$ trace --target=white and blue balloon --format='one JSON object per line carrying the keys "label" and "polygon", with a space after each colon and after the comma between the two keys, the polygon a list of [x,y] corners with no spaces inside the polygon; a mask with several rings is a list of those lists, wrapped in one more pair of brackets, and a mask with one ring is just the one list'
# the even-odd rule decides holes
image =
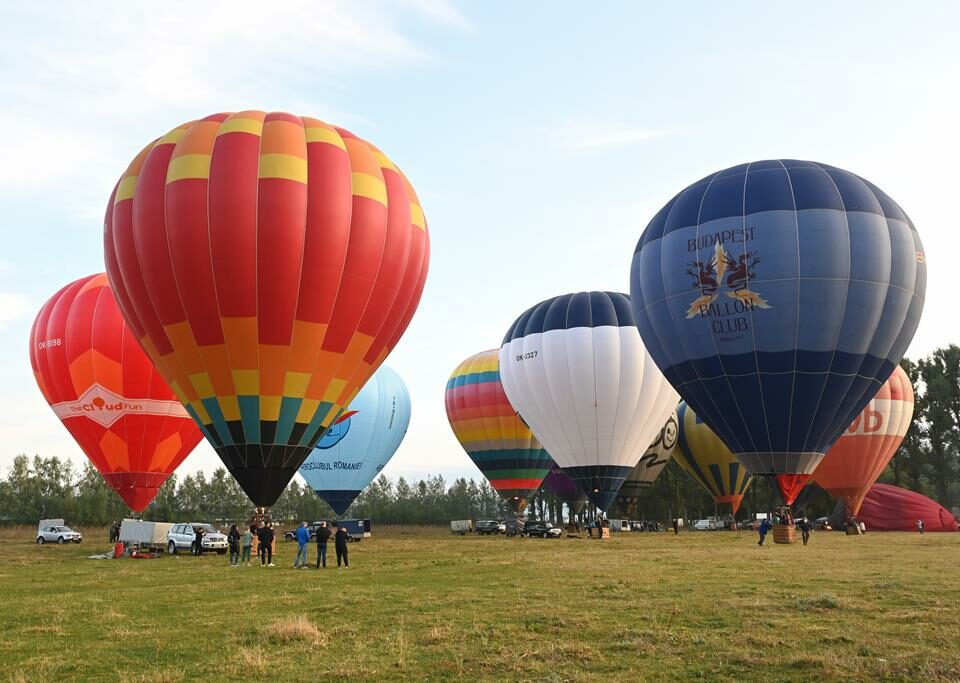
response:
{"label": "white and blue balloon", "polygon": [[338,515],[342,515],[362,491],[367,487],[394,455],[406,433],[411,415],[410,397],[406,386],[398,374],[388,366],[381,366],[362,389],[341,418],[321,439],[298,471],[306,482]]}

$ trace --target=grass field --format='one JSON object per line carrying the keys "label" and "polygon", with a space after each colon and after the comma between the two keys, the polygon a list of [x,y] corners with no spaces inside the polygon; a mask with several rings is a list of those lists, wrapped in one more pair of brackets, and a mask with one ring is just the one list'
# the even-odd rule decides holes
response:
{"label": "grass field", "polygon": [[351,547],[351,570],[292,571],[294,545],[281,543],[276,568],[229,568],[226,556],[167,557],[157,560],[91,561],[86,556],[106,549],[105,532],[89,532],[82,546],[35,546],[27,529],[0,537],[3,551],[0,659],[7,680],[115,680],[132,681],[376,679],[599,680],[960,680],[960,534],[869,534],[861,538],[828,532],[814,533],[810,546],[757,546],[754,533],[621,534],[605,541],[453,537],[436,529],[380,528],[374,537]]}

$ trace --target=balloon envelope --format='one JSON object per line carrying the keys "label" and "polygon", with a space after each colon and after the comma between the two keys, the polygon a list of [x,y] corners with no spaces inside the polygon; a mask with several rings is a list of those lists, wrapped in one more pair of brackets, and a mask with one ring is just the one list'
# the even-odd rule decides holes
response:
{"label": "balloon envelope", "polygon": [[870,182],[835,167],[806,161],[776,160],[745,164],[712,174],[680,192],[653,218],[638,242],[631,266],[631,297],[639,329],[649,352],[685,401],[702,417],[753,474],[775,475],[787,502],[791,502],[830,446],[873,396],[903,356],[920,320],[926,284],[926,267],[922,243],[911,221],[895,202]]}
{"label": "balloon envelope", "polygon": [[310,487],[339,515],[343,515],[349,506],[387,464],[399,447],[407,430],[411,415],[411,403],[407,387],[396,372],[384,365],[380,367],[349,406],[348,412],[324,434],[299,471]]}
{"label": "balloon envelope", "polygon": [[543,483],[544,488],[553,494],[569,507],[572,514],[580,514],[587,502],[587,498],[578,486],[557,465],[553,464]]}
{"label": "balloon envelope", "polygon": [[844,501],[849,516],[857,515],[864,497],[895,454],[911,425],[914,405],[914,395],[910,378],[898,365],[877,394],[831,447],[814,472],[814,481],[834,497]]}
{"label": "balloon envelope", "polygon": [[[877,483],[872,486],[863,500],[857,520],[863,522],[868,533],[872,531],[916,531],[916,522],[921,519],[924,521],[925,531],[958,531],[958,520],[946,509],[935,501],[919,493],[891,485]],[[848,518],[844,501],[839,501],[830,520],[833,529],[842,530]]]}
{"label": "balloon envelope", "polygon": [[411,185],[394,164],[375,147],[344,130],[313,119],[279,113],[247,112],[218,114],[180,126],[147,146],[132,162],[113,191],[105,217],[105,262],[122,312],[144,348],[244,490],[257,506],[271,506],[311,451],[395,345],[417,308],[427,271],[429,244],[424,215]]}
{"label": "balloon envelope", "polygon": [[679,428],[678,443],[674,453],[674,459],[690,476],[709,492],[717,504],[729,503],[735,515],[752,480],[746,469],[713,431],[694,412],[685,402],[681,402],[677,409]]}
{"label": "balloon envelope", "polygon": [[527,310],[512,324],[503,341],[499,354],[501,379],[508,398],[556,462],[599,508],[606,511],[622,485],[675,406],[678,397],[646,352],[635,325],[628,298],[621,293],[583,292],[551,298]]}
{"label": "balloon envelope", "polygon": [[678,431],[677,414],[673,413],[667,420],[636,466],[624,482],[619,490],[617,500],[622,503],[627,510],[631,515],[644,491],[650,488],[673,455],[677,443]]}
{"label": "balloon envelope", "polygon": [[445,406],[450,425],[465,451],[498,493],[518,512],[524,509],[530,496],[539,488],[553,461],[507,399],[500,381],[498,351],[494,349],[475,354],[458,365],[447,382],[445,394]]}
{"label": "balloon envelope", "polygon": [[44,304],[31,329],[30,358],[35,378],[45,399],[110,487],[117,492],[133,511],[142,512],[155,496],[159,488],[202,438],[200,431],[150,361],[121,317],[105,274],[83,277],[60,290]]}

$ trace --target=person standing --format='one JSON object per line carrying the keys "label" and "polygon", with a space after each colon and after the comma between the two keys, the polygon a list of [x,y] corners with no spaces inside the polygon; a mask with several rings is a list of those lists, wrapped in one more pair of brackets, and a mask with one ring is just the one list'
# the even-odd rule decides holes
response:
{"label": "person standing", "polygon": [[195,530],[195,537],[193,545],[193,554],[196,556],[202,556],[202,543],[203,533],[201,527],[197,527]]}
{"label": "person standing", "polygon": [[317,549],[317,569],[326,568],[327,544],[332,534],[326,522],[321,522],[320,527],[317,531],[316,537]]}
{"label": "person standing", "polygon": [[762,546],[764,543],[765,537],[768,532],[770,528],[770,524],[767,519],[763,519],[759,527],[759,536],[758,545]]}
{"label": "person standing", "polygon": [[239,566],[240,548],[240,534],[237,525],[233,524],[228,533],[228,542],[230,557],[230,566],[233,567]]}
{"label": "person standing", "polygon": [[811,528],[809,521],[805,516],[797,523],[797,527],[801,530],[803,546],[807,546],[809,540]]}
{"label": "person standing", "polygon": [[678,518],[674,518],[673,521],[673,531],[675,535],[678,535],[679,526],[679,522]]}
{"label": "person standing", "polygon": [[246,566],[250,566],[251,554],[251,549],[253,541],[254,533],[256,529],[255,525],[251,525],[244,533],[241,538],[241,544],[242,552],[240,562],[241,566],[245,562]]}
{"label": "person standing", "polygon": [[272,561],[272,546],[274,534],[270,524],[266,524],[258,529],[258,549],[261,562],[261,566],[275,566]]}
{"label": "person standing", "polygon": [[305,520],[297,530],[295,535],[298,545],[298,550],[293,567],[296,569],[307,569],[307,548],[310,538],[310,532],[306,521]]}
{"label": "person standing", "polygon": [[338,568],[340,568],[342,560],[344,568],[349,568],[348,555],[348,548],[347,544],[349,535],[345,527],[338,527],[335,537],[335,548]]}
{"label": "person standing", "polygon": [[923,521],[922,519],[918,519],[916,525],[917,530],[919,531],[921,535],[924,533],[925,526]]}

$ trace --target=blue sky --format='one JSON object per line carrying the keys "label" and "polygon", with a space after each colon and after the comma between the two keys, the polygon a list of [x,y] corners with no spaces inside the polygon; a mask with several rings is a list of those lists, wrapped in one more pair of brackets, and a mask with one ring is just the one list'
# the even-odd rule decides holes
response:
{"label": "blue sky", "polygon": [[[322,117],[369,139],[400,165],[417,188],[430,224],[433,255],[425,294],[413,323],[388,361],[407,381],[415,405],[407,438],[385,472],[391,476],[480,476],[452,436],[443,411],[443,383],[458,362],[472,353],[496,346],[515,316],[544,297],[584,289],[628,290],[629,257],[646,223],[671,196],[705,174],[744,161],[781,157],[811,159],[846,168],[878,184],[910,213],[925,243],[930,272],[925,313],[909,356],[960,341],[955,302],[956,159],[960,158],[960,44],[956,39],[960,3],[839,3],[445,2],[287,2],[279,10],[262,3],[6,3],[0,10],[0,200],[3,209],[0,284],[0,469],[21,452],[84,458],[35,388],[27,353],[28,328],[38,308],[60,285],[102,269],[102,216],[112,184],[142,145],[180,122],[218,111],[258,108]],[[180,469],[211,471],[220,461],[203,443]]]}

